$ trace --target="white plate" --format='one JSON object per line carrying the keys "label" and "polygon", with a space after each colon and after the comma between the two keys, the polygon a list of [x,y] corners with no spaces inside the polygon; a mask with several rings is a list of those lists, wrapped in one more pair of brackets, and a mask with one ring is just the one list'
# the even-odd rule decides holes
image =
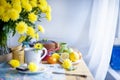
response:
{"label": "white plate", "polygon": [[30,74],[35,74],[42,73],[46,71],[46,68],[45,67],[41,67],[37,70],[39,71],[34,72],[28,71],[22,71],[18,70],[19,73],[23,73]]}
{"label": "white plate", "polygon": [[[72,62],[73,65],[77,64],[82,60],[80,59],[75,62]],[[63,61],[60,59],[59,60],[62,64]]]}

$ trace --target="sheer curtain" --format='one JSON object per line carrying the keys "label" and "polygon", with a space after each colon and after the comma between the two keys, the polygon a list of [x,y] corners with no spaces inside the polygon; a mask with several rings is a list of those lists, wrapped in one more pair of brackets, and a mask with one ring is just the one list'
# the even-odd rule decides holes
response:
{"label": "sheer curtain", "polygon": [[118,30],[117,34],[117,38],[119,38],[120,40],[120,5],[119,8],[119,14],[118,25],[118,29],[117,32]]}
{"label": "sheer curtain", "polygon": [[85,58],[86,62],[88,63],[88,67],[89,67],[94,76],[95,80],[104,80],[108,69],[111,56],[111,53],[114,40],[115,34],[117,23],[118,14],[119,4],[119,0],[94,0],[93,3],[92,11],[91,16],[90,24],[89,35],[89,40],[90,46],[88,54]]}

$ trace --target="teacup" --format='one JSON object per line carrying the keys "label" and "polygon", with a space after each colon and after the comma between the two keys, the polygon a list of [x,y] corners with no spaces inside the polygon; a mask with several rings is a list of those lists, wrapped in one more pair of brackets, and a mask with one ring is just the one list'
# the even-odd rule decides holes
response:
{"label": "teacup", "polygon": [[36,63],[34,64],[39,65],[41,61],[47,54],[47,50],[48,49],[44,48],[40,50],[36,50],[35,48],[25,48],[25,63],[29,64],[31,62]]}

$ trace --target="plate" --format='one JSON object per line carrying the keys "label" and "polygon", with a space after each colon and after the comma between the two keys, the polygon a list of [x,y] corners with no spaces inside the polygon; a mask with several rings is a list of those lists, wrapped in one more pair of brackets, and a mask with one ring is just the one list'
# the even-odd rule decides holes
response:
{"label": "plate", "polygon": [[[80,59],[75,62],[72,62],[73,65],[77,64],[82,60]],[[63,61],[60,59],[59,60],[62,64]]]}
{"label": "plate", "polygon": [[46,71],[46,68],[45,67],[41,67],[37,70],[39,71],[34,72],[28,71],[30,70],[26,71],[24,71],[16,70],[20,73],[22,73],[26,74],[24,73],[29,74],[35,74],[42,73]]}

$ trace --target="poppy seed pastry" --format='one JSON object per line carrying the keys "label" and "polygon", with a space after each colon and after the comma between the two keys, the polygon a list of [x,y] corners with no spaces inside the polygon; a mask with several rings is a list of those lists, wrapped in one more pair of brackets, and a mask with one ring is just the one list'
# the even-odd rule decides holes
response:
{"label": "poppy seed pastry", "polygon": [[59,47],[59,44],[56,42],[51,40],[43,41],[43,40],[39,42],[42,43],[44,47],[48,50],[54,50]]}

